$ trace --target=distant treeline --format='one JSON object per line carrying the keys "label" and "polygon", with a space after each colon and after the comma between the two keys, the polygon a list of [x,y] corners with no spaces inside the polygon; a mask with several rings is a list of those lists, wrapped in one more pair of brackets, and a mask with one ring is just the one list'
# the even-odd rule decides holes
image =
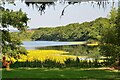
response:
{"label": "distant treeline", "polygon": [[100,18],[102,17],[98,18],[95,20],[90,22],[86,22],[79,24],[81,23],[75,23],[64,26],[61,26],[53,28],[38,28],[37,30],[26,32],[28,33],[23,33],[18,35],[17,33],[12,33],[12,37],[13,36],[14,36],[13,34],[17,34],[18,36],[18,38],[23,38],[20,40],[37,40],[44,41],[42,40],[49,41],[80,41],[95,40],[99,40],[102,36],[103,35],[104,35],[106,28],[107,30],[110,26],[110,20],[107,18]]}
{"label": "distant treeline", "polygon": [[99,40],[101,38],[102,34],[104,34],[105,31],[103,31],[107,29],[105,28],[109,28],[110,25],[109,20],[110,19],[104,18],[99,18],[95,20],[90,22],[86,22],[79,24],[80,23],[75,23],[64,26],[62,26],[54,28],[40,28],[34,32],[32,36],[31,35],[32,40],[41,40],[56,41],[79,41],[94,40]]}
{"label": "distant treeline", "polygon": [[27,41],[31,40],[31,37],[34,32],[35,31],[27,31],[25,32],[11,32],[10,35],[13,40],[15,39],[16,40]]}

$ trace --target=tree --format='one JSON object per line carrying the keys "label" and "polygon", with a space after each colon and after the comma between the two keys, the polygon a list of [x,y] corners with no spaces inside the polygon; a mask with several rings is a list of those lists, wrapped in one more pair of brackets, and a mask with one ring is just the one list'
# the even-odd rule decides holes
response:
{"label": "tree", "polygon": [[108,16],[108,18],[109,18],[111,23],[114,23],[116,19],[117,15],[117,11],[116,8],[112,7],[112,8]]}
{"label": "tree", "polygon": [[116,68],[116,66],[120,66],[120,6],[117,11],[117,14],[113,16],[113,15],[115,12],[116,11],[111,11],[110,19],[111,23],[111,24],[115,24],[110,26],[113,26],[106,30],[106,31],[104,35],[101,40],[102,44],[101,47],[101,51],[103,55],[107,57],[109,62],[112,62],[109,64],[113,64]]}
{"label": "tree", "polygon": [[21,9],[19,11],[15,11],[7,9],[4,9],[2,6],[0,12],[1,16],[2,14],[2,19],[1,17],[2,21],[0,22],[1,28],[0,32],[1,34],[1,38],[2,36],[1,43],[2,51],[3,55],[8,55],[9,57],[13,57],[12,56],[16,58],[17,56],[17,54],[26,54],[26,49],[20,45],[23,43],[18,39],[17,38],[11,39],[10,33],[8,28],[11,26],[14,28],[16,28],[22,32],[26,30],[28,28],[27,23],[27,21],[30,19],[28,18],[26,13],[23,13]]}

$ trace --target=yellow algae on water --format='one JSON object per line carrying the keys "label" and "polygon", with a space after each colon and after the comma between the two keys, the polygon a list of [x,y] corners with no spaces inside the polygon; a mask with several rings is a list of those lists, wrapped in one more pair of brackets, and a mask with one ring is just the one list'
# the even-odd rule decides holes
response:
{"label": "yellow algae on water", "polygon": [[[72,56],[68,55],[62,55],[65,53],[69,53],[69,52],[58,50],[28,50],[28,54],[26,55],[21,55],[21,57],[20,61],[25,61],[25,60],[28,61],[35,61],[33,60],[43,61],[48,60],[46,59],[53,60],[54,61],[63,63],[67,58],[72,58]],[[26,56],[26,57],[25,58],[25,56]],[[75,57],[75,56],[74,55],[74,57]],[[21,60],[21,59],[22,59],[23,60]]]}
{"label": "yellow algae on water", "polygon": [[[58,62],[63,63],[68,59],[71,59],[76,60],[76,57],[81,58],[87,58],[87,56],[81,56],[69,55],[65,54],[70,52],[68,52],[59,50],[28,50],[27,52],[29,53],[26,55],[20,54],[20,58],[16,60],[14,59],[13,58],[14,62],[16,61],[23,62],[30,61],[28,62],[37,61],[35,60],[43,62],[46,60],[50,60]],[[103,60],[98,61],[101,62],[103,62]],[[7,59],[8,60],[9,60],[8,56]]]}
{"label": "yellow algae on water", "polygon": [[26,55],[20,55],[20,59],[17,60],[21,62],[29,61],[32,62],[30,61],[35,61],[35,60],[39,61],[44,62],[44,61],[49,59],[50,60],[62,63],[64,63],[65,60],[70,58],[71,59],[76,60],[76,57],[81,58],[81,56],[77,56],[64,54],[65,53],[69,53],[69,52],[58,50],[28,50],[28,54]]}

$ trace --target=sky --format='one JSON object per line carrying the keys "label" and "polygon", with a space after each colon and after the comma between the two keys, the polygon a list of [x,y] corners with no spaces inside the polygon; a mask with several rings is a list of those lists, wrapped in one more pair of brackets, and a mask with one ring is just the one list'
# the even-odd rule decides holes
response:
{"label": "sky", "polygon": [[[18,1],[16,1],[16,6],[15,6],[11,4],[5,4],[4,7],[6,8],[15,10],[15,11],[20,9],[21,8],[23,12],[26,12],[28,17],[30,18],[29,22],[28,23],[29,28],[33,28],[46,27],[55,27],[65,25],[72,23],[81,23],[87,21],[89,21],[87,22],[97,19],[95,18],[103,17],[107,17],[113,5],[111,1],[105,8],[102,8],[102,5],[99,7],[95,1],[94,3],[95,5],[94,6],[87,2],[83,2],[79,4],[77,3],[78,4],[68,6],[65,10],[64,14],[65,15],[60,18],[61,13],[64,8],[67,4],[61,4],[56,2],[55,6],[51,5],[51,6],[46,8],[45,13],[46,14],[40,15],[40,12],[38,12],[38,9],[34,8],[33,10],[32,6],[28,7],[25,3],[22,3]],[[114,6],[117,7],[118,5],[118,4],[117,0],[116,1]],[[11,31],[13,28],[10,27]]]}

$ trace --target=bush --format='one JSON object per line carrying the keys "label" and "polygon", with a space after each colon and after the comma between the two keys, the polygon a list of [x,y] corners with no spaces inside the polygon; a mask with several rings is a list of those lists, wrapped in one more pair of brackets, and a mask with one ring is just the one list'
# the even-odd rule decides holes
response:
{"label": "bush", "polygon": [[78,56],[75,60],[70,58],[67,59],[63,62],[65,63],[61,63],[54,60],[55,61],[48,59],[46,59],[46,60],[42,62],[37,60],[30,62],[29,61],[23,62],[15,62],[15,63],[10,65],[11,68],[25,67],[29,67],[33,68],[37,67],[41,68],[45,67],[46,68],[62,68],[69,67],[84,68],[90,68],[94,67],[94,68],[98,67],[102,67],[105,66],[106,62],[104,61],[105,62],[100,62],[96,59],[92,61],[90,60],[79,60]]}

